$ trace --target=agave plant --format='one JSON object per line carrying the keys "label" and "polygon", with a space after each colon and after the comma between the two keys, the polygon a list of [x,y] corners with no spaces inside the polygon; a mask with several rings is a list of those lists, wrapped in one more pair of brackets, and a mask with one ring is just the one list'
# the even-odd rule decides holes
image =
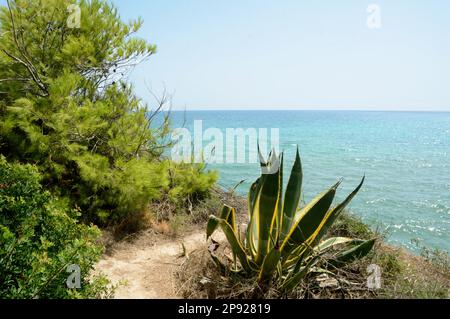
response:
{"label": "agave plant", "polygon": [[234,261],[231,266],[225,264],[211,251],[212,258],[222,271],[237,273],[250,277],[254,276],[260,285],[267,286],[275,276],[279,288],[283,290],[292,290],[310,273],[326,272],[331,273],[335,269],[367,255],[374,246],[375,240],[364,241],[350,238],[337,237],[324,239],[329,229],[364,184],[364,177],[358,186],[343,202],[336,206],[332,206],[336,192],[342,181],[340,181],[306,205],[299,206],[302,192],[303,171],[298,149],[296,157],[285,192],[283,194],[283,153],[279,157],[273,151],[266,162],[260,153],[262,176],[251,186],[248,196],[248,204],[249,220],[245,233],[241,235],[236,224],[236,210],[225,204],[219,216],[210,216],[207,227],[208,240],[219,227],[223,230],[232,250]]}

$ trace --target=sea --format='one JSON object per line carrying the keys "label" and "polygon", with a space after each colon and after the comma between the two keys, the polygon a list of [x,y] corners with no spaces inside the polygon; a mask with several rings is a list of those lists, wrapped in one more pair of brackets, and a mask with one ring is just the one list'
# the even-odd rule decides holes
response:
{"label": "sea", "polygon": [[[202,147],[214,141],[212,137],[224,139],[211,151],[216,158],[207,165],[207,169],[217,170],[220,174],[219,185],[227,189],[235,189],[241,195],[247,195],[249,186],[260,174],[260,166],[249,158],[254,157],[258,150],[252,134],[245,145],[232,144],[226,130],[239,129],[258,133],[256,139],[261,140],[264,131],[270,141],[272,134],[278,141],[273,144],[284,153],[286,181],[298,147],[300,151],[304,174],[303,201],[307,202],[342,178],[343,182],[338,192],[336,201],[344,199],[358,184],[362,177],[366,176],[364,187],[350,205],[348,210],[375,229],[386,235],[390,243],[403,246],[417,253],[422,247],[450,251],[450,113],[426,112],[317,111],[231,111],[175,111],[171,113],[172,127],[192,134],[190,143],[194,144],[196,137],[202,136],[207,138],[200,142]],[[233,160],[229,152],[247,151],[249,160]],[[268,142],[262,153],[267,154],[270,147]]]}

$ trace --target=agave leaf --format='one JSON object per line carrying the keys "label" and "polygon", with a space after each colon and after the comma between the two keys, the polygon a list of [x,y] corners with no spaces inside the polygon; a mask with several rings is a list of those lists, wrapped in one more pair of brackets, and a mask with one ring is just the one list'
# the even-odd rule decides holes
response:
{"label": "agave leaf", "polygon": [[[365,178],[363,178],[361,182],[358,186],[342,203],[335,207],[329,210],[321,225],[317,229],[315,233],[311,236],[312,242],[310,239],[310,247],[314,247],[317,246],[322,238],[327,232],[345,208],[359,191],[363,185]],[[308,255],[314,250],[308,249],[304,254]],[[354,239],[353,243],[360,243],[362,242]]]}
{"label": "agave leaf", "polygon": [[210,216],[211,219],[216,219],[220,225],[231,247],[233,253],[240,261],[242,266],[246,272],[250,273],[252,269],[251,268],[250,263],[248,259],[244,249],[238,239],[236,234],[231,225],[224,219],[218,218],[214,216]]}
{"label": "agave leaf", "polygon": [[258,236],[257,245],[257,250],[256,263],[261,265],[265,257],[271,248],[270,242],[270,238],[273,232],[273,226],[275,225],[275,221],[280,203],[281,184],[280,183],[280,170],[278,166],[278,171],[273,174],[266,174],[254,208],[254,217],[258,217],[251,221],[257,223],[253,226],[256,226],[255,232],[252,237]]}
{"label": "agave leaf", "polygon": [[[226,205],[225,204],[222,210],[220,218],[227,221],[227,222],[231,227],[235,234],[238,234],[238,230],[236,224],[236,216],[235,218],[236,213],[235,209],[230,207]],[[233,258],[235,266],[236,269],[237,267],[236,255],[234,252],[233,254]],[[239,238],[238,236],[238,240],[239,242]]]}
{"label": "agave leaf", "polygon": [[305,259],[306,256],[308,251],[313,250],[305,243],[302,244],[294,248],[289,254],[290,255],[286,255],[283,261],[283,267],[288,268],[298,263],[299,260]]}
{"label": "agave leaf", "polygon": [[281,253],[279,249],[280,248],[273,248],[265,258],[260,271],[259,278],[259,282],[263,282],[269,280],[273,273],[277,268],[278,265],[280,261]]}
{"label": "agave leaf", "polygon": [[269,153],[268,159],[266,163],[269,166],[273,164],[275,156],[276,156],[274,149],[271,149],[271,151]]}
{"label": "agave leaf", "polygon": [[297,152],[296,157],[286,189],[283,210],[282,224],[281,237],[283,239],[287,236],[291,228],[295,214],[298,208],[301,196],[303,175],[301,161],[299,151],[297,147]]}
{"label": "agave leaf", "polygon": [[255,260],[257,255],[258,237],[258,215],[254,214],[256,201],[260,193],[261,187],[263,181],[263,177],[261,177],[251,186],[248,197],[249,197],[249,223],[247,227],[246,238],[246,246],[249,251]]}
{"label": "agave leaf", "polygon": [[365,180],[364,176],[362,180],[357,187],[344,201],[334,208],[328,212],[324,222],[321,226],[319,231],[314,241],[313,246],[318,243],[319,243],[322,238],[328,231],[334,223],[344,210],[357,194],[363,186]]}
{"label": "agave leaf", "polygon": [[306,242],[309,244],[313,239],[309,238],[314,235],[322,223],[333,201],[337,188],[340,184],[340,181],[327,191],[318,196],[297,214],[296,219],[289,233],[283,242],[281,250],[284,256],[288,255],[296,247]]}
{"label": "agave leaf", "polygon": [[256,259],[258,242],[258,238],[257,231],[256,222],[252,219],[247,227],[246,238],[246,242],[245,242],[247,250],[252,254],[253,259]]}
{"label": "agave leaf", "polygon": [[249,218],[251,219],[253,215],[255,203],[261,188],[262,181],[261,178],[257,178],[259,179],[251,185],[248,196],[248,200],[249,208],[248,206],[249,214]]}
{"label": "agave leaf", "polygon": [[227,222],[232,228],[235,233],[237,233],[236,218],[236,213],[235,209],[226,205],[224,205],[220,218],[226,220]]}
{"label": "agave leaf", "polygon": [[326,240],[319,244],[314,250],[317,252],[323,252],[329,249],[339,245],[353,243],[360,243],[362,242],[351,238],[341,237],[334,237]]}
{"label": "agave leaf", "polygon": [[212,236],[217,229],[219,225],[219,220],[214,216],[210,216],[208,220],[207,227],[207,240]]}
{"label": "agave leaf", "polygon": [[[287,290],[294,289],[307,274],[310,273],[310,269],[315,266],[319,262],[321,257],[328,251],[323,249],[322,251],[316,252],[314,256],[309,256],[305,253],[300,254],[300,255],[294,268],[285,280],[285,282],[282,287]],[[311,251],[313,250],[312,247],[305,247],[304,252]]]}
{"label": "agave leaf", "polygon": [[364,257],[371,251],[375,244],[376,238],[371,240],[365,241],[357,246],[353,248],[346,251],[340,253],[336,256],[329,263],[330,265],[337,268],[342,267],[346,265]]}
{"label": "agave leaf", "polygon": [[295,288],[308,273],[310,268],[314,266],[318,261],[321,255],[317,255],[310,259],[306,265],[302,267],[296,267],[297,272],[292,272],[292,273],[285,281],[281,288],[284,290],[291,290]]}
{"label": "agave leaf", "polygon": [[279,187],[277,196],[278,200],[278,204],[277,205],[276,210],[271,226],[271,237],[272,241],[270,243],[269,247],[269,251],[275,247],[279,242],[280,235],[281,229],[283,209],[283,167],[284,155],[285,154],[281,153],[280,157],[277,161],[278,169]]}
{"label": "agave leaf", "polygon": [[305,259],[305,254],[303,253],[301,253],[297,259],[296,262],[293,272],[293,274],[298,273],[296,272],[300,271],[301,266],[302,266]]}
{"label": "agave leaf", "polygon": [[[261,151],[261,149],[259,143],[258,144],[258,155],[261,167],[262,168],[266,167],[268,164],[265,159]],[[271,153],[270,155],[269,153],[269,159],[270,157]]]}
{"label": "agave leaf", "polygon": [[[283,273],[284,269],[280,261],[277,265],[277,268],[276,269],[278,277],[281,278],[283,277]],[[281,259],[281,254],[280,257]]]}
{"label": "agave leaf", "polygon": [[262,173],[267,169],[268,165],[263,156],[258,142],[258,153],[261,169],[261,177],[256,180],[251,186],[248,195],[248,203],[249,223],[247,228],[246,237],[246,246],[252,255],[253,258],[256,259],[258,246],[259,230],[258,224],[259,224],[258,218],[259,218],[258,214],[255,214],[255,206],[261,192],[262,185],[263,185],[267,177],[268,176]]}
{"label": "agave leaf", "polygon": [[[235,232],[237,232],[236,221],[235,213],[235,209],[230,207],[224,204],[222,210],[220,214],[220,219],[225,219]],[[220,223],[219,224],[219,219],[215,218],[212,218],[215,216],[210,216],[210,217],[207,224],[207,239],[209,239],[217,229]]]}

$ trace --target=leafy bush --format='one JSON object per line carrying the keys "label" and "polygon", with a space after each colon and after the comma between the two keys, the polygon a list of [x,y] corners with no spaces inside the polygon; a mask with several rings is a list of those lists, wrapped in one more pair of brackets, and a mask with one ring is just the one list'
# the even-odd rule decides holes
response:
{"label": "leafy bush", "polygon": [[[218,177],[217,173],[213,171],[206,171],[205,164],[177,163],[169,163],[170,184],[169,187],[170,189],[168,193],[170,199],[175,203],[183,202],[188,199],[196,201],[204,198],[211,188],[216,182]],[[190,197],[194,196],[194,198]]]}
{"label": "leafy bush", "polygon": [[[0,298],[98,298],[110,296],[111,292],[107,287],[108,281],[102,277],[96,277],[90,278],[93,266],[101,255],[103,249],[96,244],[100,232],[97,228],[77,223],[78,211],[68,209],[66,201],[54,198],[40,186],[40,177],[35,167],[28,165],[8,164],[4,158],[0,156]],[[66,272],[67,265],[79,265],[81,269],[81,289],[73,290],[67,288],[66,281],[70,274]]]}
{"label": "leafy bush", "polygon": [[229,268],[211,250],[211,256],[219,268],[225,273],[241,274],[248,277],[256,277],[260,289],[257,293],[265,293],[275,277],[277,288],[283,291],[293,290],[307,276],[313,273],[330,273],[334,270],[367,255],[373,248],[375,240],[362,240],[340,237],[334,237],[323,240],[332,225],[361,188],[364,181],[339,205],[331,207],[340,182],[335,185],[300,209],[298,207],[301,196],[303,175],[300,157],[298,151],[286,191],[283,195],[283,154],[279,157],[273,152],[268,162],[261,161],[263,168],[275,173],[264,173],[251,187],[249,194],[249,222],[244,235],[239,234],[236,224],[235,209],[225,205],[219,217],[211,216],[207,226],[208,239],[220,226],[225,234],[233,252],[234,262]]}

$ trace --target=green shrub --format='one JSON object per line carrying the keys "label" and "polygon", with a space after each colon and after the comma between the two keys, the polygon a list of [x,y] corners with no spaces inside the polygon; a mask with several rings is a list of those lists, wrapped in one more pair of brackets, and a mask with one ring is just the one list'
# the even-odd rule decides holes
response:
{"label": "green shrub", "polygon": [[[91,272],[94,264],[102,254],[102,248],[96,244],[100,231],[95,227],[77,223],[78,211],[68,209],[67,201],[54,198],[40,186],[40,177],[35,167],[29,165],[9,164],[2,156],[0,158],[0,298],[98,298],[110,296],[111,292],[107,287],[108,281],[102,277],[91,277]],[[66,281],[70,273],[66,272],[68,265],[78,265],[81,270],[81,289],[73,290],[67,288]]]}
{"label": "green shrub", "polygon": [[204,199],[218,179],[217,173],[213,171],[206,171],[206,167],[205,164],[177,163],[168,163],[169,167],[170,180],[168,196],[170,200],[175,203],[183,203],[187,200],[197,201],[203,199]]}
{"label": "green shrub", "polygon": [[359,216],[352,214],[348,211],[344,211],[339,217],[330,229],[330,233],[334,236],[343,237],[354,237],[362,239],[370,239],[379,236],[376,232],[371,229],[368,225],[363,222]]}

